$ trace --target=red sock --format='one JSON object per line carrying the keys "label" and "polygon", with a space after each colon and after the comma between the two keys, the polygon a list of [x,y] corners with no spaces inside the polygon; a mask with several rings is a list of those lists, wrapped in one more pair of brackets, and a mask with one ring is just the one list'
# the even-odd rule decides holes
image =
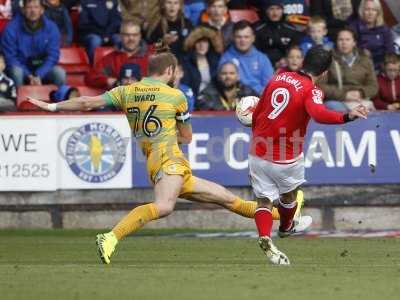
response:
{"label": "red sock", "polygon": [[292,225],[293,219],[294,216],[297,208],[297,202],[295,201],[291,203],[287,204],[283,203],[279,200],[278,209],[278,211],[280,215],[280,230],[282,231],[286,231],[290,229]]}
{"label": "red sock", "polygon": [[270,237],[271,233],[272,225],[273,223],[272,214],[270,210],[266,208],[257,208],[255,214],[255,220],[258,231],[260,237],[262,236],[266,236]]}

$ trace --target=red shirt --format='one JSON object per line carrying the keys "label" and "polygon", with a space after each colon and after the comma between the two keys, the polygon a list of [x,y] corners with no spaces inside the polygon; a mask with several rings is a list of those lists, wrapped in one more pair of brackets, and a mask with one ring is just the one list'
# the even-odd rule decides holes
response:
{"label": "red shirt", "polygon": [[153,53],[153,46],[147,46],[142,48],[139,54],[128,57],[127,53],[122,51],[116,50],[108,54],[99,61],[86,76],[85,80],[87,85],[93,87],[102,89],[106,89],[110,88],[107,83],[107,79],[110,77],[117,78],[119,77],[119,73],[121,69],[124,64],[135,64],[139,65],[141,72],[141,76],[143,77],[147,75],[148,60],[150,55]]}
{"label": "red shirt", "polygon": [[290,163],[297,159],[302,153],[303,143],[306,130],[310,117],[319,123],[330,124],[340,124],[345,122],[343,113],[327,110],[323,104],[323,100],[324,96],[322,91],[316,87],[309,76],[300,72],[284,72],[274,76],[265,89],[253,114],[252,133],[253,133],[250,153],[264,159],[280,163]]}
{"label": "red shirt", "polygon": [[390,80],[386,75],[381,74],[377,77],[379,88],[378,93],[373,99],[376,109],[386,110],[388,105],[396,102],[400,102],[400,76],[397,76],[394,80]]}

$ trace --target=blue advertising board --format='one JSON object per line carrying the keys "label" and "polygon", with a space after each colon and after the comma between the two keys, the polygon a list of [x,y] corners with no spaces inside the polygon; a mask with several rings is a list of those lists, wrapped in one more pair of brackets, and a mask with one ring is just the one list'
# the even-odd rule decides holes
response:
{"label": "blue advertising board", "polygon": [[[311,121],[308,128],[304,149],[307,184],[313,185],[320,184],[362,184],[385,183],[400,183],[400,113],[371,113],[367,120],[358,120],[342,125],[322,125]],[[183,148],[191,165],[194,175],[228,186],[249,186],[247,160],[250,138],[250,129],[242,126],[236,119],[234,115],[197,115],[192,118],[193,134],[193,139],[191,144]],[[144,158],[134,140],[132,149],[133,183],[133,187],[150,187]]]}

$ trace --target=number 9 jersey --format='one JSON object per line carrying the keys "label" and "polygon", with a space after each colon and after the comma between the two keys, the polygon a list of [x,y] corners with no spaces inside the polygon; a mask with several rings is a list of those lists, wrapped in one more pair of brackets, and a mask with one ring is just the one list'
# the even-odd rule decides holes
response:
{"label": "number 9 jersey", "polygon": [[170,174],[183,175],[187,173],[191,175],[189,164],[178,146],[177,137],[177,122],[185,123],[190,121],[190,116],[187,101],[183,93],[179,90],[170,87],[161,81],[151,78],[146,77],[140,81],[126,86],[119,86],[105,93],[103,96],[108,105],[117,108],[125,113],[134,137],[136,137],[147,160],[147,167],[150,178],[154,184],[157,180],[157,176],[161,176],[160,171]]}
{"label": "number 9 jersey", "polygon": [[326,109],[323,103],[324,96],[322,91],[315,86],[310,76],[301,72],[283,72],[275,75],[267,85],[253,114],[252,133],[252,140],[250,153],[263,159],[279,163],[292,163],[301,157],[304,138],[309,120],[312,118],[319,123],[330,124],[340,124],[345,122],[344,114],[332,111]]}

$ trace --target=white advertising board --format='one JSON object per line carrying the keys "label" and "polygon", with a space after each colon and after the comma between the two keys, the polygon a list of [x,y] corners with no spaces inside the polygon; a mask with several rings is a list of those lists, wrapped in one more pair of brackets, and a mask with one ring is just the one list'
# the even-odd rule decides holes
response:
{"label": "white advertising board", "polygon": [[2,116],[0,119],[0,191],[53,191],[57,189],[57,123],[55,118],[51,118],[40,116]]}
{"label": "white advertising board", "polygon": [[54,191],[58,189],[97,189],[132,188],[132,166],[131,133],[124,114],[59,115],[40,115],[0,116],[0,191]]}

